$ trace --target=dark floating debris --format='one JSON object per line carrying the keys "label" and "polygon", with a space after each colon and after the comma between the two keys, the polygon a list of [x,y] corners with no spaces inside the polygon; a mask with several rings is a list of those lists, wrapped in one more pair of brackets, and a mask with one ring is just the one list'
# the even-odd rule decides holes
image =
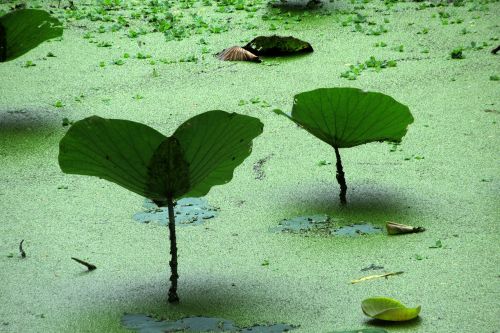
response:
{"label": "dark floating debris", "polygon": [[217,57],[219,60],[226,61],[247,61],[260,63],[261,61],[258,56],[257,56],[251,52],[241,47],[237,46],[233,46],[224,50],[218,54],[217,53]]}
{"label": "dark floating debris", "polygon": [[393,222],[387,222],[386,225],[387,233],[390,235],[406,234],[411,233],[416,233],[425,231],[426,229],[422,227],[415,227],[407,225],[397,223]]}
{"label": "dark floating debris", "polygon": [[270,36],[259,36],[255,38],[246,45],[243,48],[258,56],[282,56],[307,53],[313,52],[313,48],[309,43],[296,38],[292,36],[283,36],[274,35]]}
{"label": "dark floating debris", "polygon": [[21,241],[19,245],[19,249],[21,257],[22,258],[26,258],[26,254],[23,248],[23,245],[24,239],[22,240]]}
{"label": "dark floating debris", "polygon": [[500,111],[499,110],[491,109],[484,109],[486,110],[482,110],[487,113],[500,114]]}
{"label": "dark floating debris", "polygon": [[384,267],[383,266],[379,266],[372,263],[371,265],[361,269],[361,271],[378,270],[384,269]]}
{"label": "dark floating debris", "polygon": [[253,171],[255,176],[254,178],[258,180],[263,180],[266,176],[266,175],[263,169],[264,164],[275,154],[271,154],[267,156],[258,160],[253,166]]}
{"label": "dark floating debris", "polygon": [[493,54],[497,54],[500,50],[500,45],[496,47],[490,52]]}
{"label": "dark floating debris", "polygon": [[[174,209],[175,213],[175,221],[177,226],[199,225],[204,223],[204,221],[215,217],[218,213],[219,209],[209,205],[205,199],[201,198],[184,198],[177,201],[177,203]],[[162,225],[168,225],[168,207],[159,207],[150,200],[145,200],[143,207],[146,209],[142,212],[136,213],[133,217],[136,221],[144,223],[149,223],[152,221],[157,221]]]}
{"label": "dark floating debris", "polygon": [[253,332],[266,333],[278,333],[287,332],[298,327],[293,325],[283,324],[257,325],[249,327],[240,327],[235,325],[234,321],[221,318],[199,317],[191,317],[185,318],[175,321],[160,321],[142,314],[126,314],[122,319],[122,325],[126,328],[140,333],[144,333],[183,332],[238,332],[249,333]]}
{"label": "dark floating debris", "polygon": [[73,257],[71,257],[71,259],[87,267],[89,271],[95,270],[97,267],[94,265],[80,259]]}

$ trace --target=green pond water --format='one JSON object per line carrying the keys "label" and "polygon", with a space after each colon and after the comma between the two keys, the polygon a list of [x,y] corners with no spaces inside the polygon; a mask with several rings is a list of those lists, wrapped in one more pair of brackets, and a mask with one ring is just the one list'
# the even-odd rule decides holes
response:
{"label": "green pond water", "polygon": [[[299,0],[287,5],[271,6],[265,0],[223,1],[145,1],[54,0],[50,1],[24,1],[28,7],[45,9],[64,22],[63,39],[49,41],[17,59],[0,65],[0,332],[131,332],[123,322],[125,313],[172,323],[188,318],[220,318],[237,329],[286,323],[298,333],[318,333],[380,327],[390,332],[500,332],[499,235],[499,154],[500,68],[500,55],[490,51],[500,44],[499,1],[409,2],[364,0],[322,1],[322,5],[304,9]],[[215,187],[202,199],[207,208],[189,227],[177,228],[180,304],[167,304],[169,251],[168,230],[144,199],[102,179],[63,174],[58,165],[58,144],[72,122],[93,115],[143,122],[168,136],[190,116],[217,109],[258,117],[264,124],[264,133],[255,140],[251,155],[236,169],[231,183]],[[291,111],[294,94],[322,87],[353,87],[387,94],[409,107],[415,119],[400,145],[374,143],[341,150],[348,188],[346,208],[340,205],[333,149],[271,110]],[[303,56],[263,58],[261,63],[220,61],[213,55],[232,45],[244,45],[258,35],[291,35],[311,43],[314,52]],[[362,313],[361,300],[377,296],[392,297],[411,307],[422,306],[418,321],[390,324],[373,321]],[[285,219],[328,215],[328,232],[273,232]],[[381,231],[360,236],[356,224],[367,224],[380,231],[388,221],[426,228],[425,232],[392,237]],[[351,284],[352,279],[402,270],[403,274]],[[70,258],[77,257],[98,267],[90,272]],[[23,1],[2,1],[1,15]],[[357,235],[345,237],[329,231],[347,227]],[[452,59],[451,52],[461,48],[463,59]],[[21,258],[18,245],[22,239],[26,258]]]}

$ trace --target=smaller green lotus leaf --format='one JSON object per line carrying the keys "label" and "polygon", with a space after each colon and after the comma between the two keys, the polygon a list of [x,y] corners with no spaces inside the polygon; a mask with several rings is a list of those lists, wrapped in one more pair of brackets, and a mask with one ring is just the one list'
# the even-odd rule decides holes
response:
{"label": "smaller green lotus leaf", "polygon": [[363,329],[344,331],[335,331],[331,333],[389,333],[385,330],[380,328],[366,328],[368,329]]}
{"label": "smaller green lotus leaf", "polygon": [[[377,141],[384,141],[399,142],[406,133],[408,125],[413,122],[413,118],[407,106],[398,102],[391,97],[377,92],[367,92],[354,88],[322,88],[295,95],[291,116],[289,118],[312,134],[333,147],[340,148],[346,148]],[[283,114],[284,112],[274,111]]]}
{"label": "smaller green lotus leaf", "polygon": [[408,308],[404,305],[398,301],[390,298],[382,297],[376,297],[372,298],[366,299],[362,301],[362,309],[365,315],[377,319],[388,321],[407,321],[415,318],[420,314],[421,307],[419,306],[415,308]]}
{"label": "smaller green lotus leaf", "polygon": [[106,119],[96,116],[92,116],[76,122],[72,125],[60,142],[59,159],[59,165],[64,173],[96,176],[115,183],[137,194],[150,198],[158,198],[163,196],[164,191],[151,192],[152,188],[150,184],[150,168],[151,160],[158,146],[166,139],[164,135],[145,125],[131,121],[115,119]]}
{"label": "smaller green lotus leaf", "polygon": [[61,22],[43,10],[31,9],[23,9],[10,12],[0,18],[0,62],[10,61],[26,53],[46,40],[62,36],[63,32],[63,28]]}
{"label": "smaller green lotus leaf", "polygon": [[[178,198],[190,190],[189,168],[189,164],[185,161],[182,149],[178,141],[175,137],[167,137],[155,150],[148,166],[147,192],[150,193],[149,198],[154,200],[161,201],[167,198]],[[158,192],[162,195],[154,197]]]}
{"label": "smaller green lotus leaf", "polygon": [[185,158],[189,166],[189,170],[191,189],[185,196],[198,197],[207,194],[211,187],[229,182],[233,176],[234,169],[239,165],[250,155],[252,148],[252,140],[263,132],[263,125],[257,118],[218,110],[203,113],[188,120],[179,127],[172,136],[178,139],[183,150]]}
{"label": "smaller green lotus leaf", "polygon": [[281,56],[313,52],[313,49],[310,43],[303,41],[292,36],[283,37],[283,36],[271,35],[273,36],[260,36],[255,38],[243,47],[245,49],[258,56]]}

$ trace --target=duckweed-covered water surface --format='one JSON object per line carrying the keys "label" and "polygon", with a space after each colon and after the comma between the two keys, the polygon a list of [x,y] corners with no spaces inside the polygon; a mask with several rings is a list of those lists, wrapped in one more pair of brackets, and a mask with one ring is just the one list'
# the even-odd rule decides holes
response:
{"label": "duckweed-covered water surface", "polygon": [[0,332],[288,332],[497,332],[498,326],[498,204],[498,134],[500,58],[500,3],[496,0],[432,1],[330,0],[31,0],[0,2],[0,286]]}

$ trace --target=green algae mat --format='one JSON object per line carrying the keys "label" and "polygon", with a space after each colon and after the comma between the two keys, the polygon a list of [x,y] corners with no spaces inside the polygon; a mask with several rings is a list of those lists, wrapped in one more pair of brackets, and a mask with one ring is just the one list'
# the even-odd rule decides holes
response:
{"label": "green algae mat", "polygon": [[[43,41],[33,37],[35,48],[0,65],[0,332],[286,332],[499,332],[499,188],[500,55],[493,52],[500,44],[499,1],[408,2],[364,0],[340,1],[188,0],[178,1],[140,0],[45,1],[1,1],[0,16],[25,8],[50,13],[50,18],[62,23],[64,32]],[[176,209],[180,303],[169,304],[169,234],[166,209],[102,179],[64,174],[58,165],[59,143],[73,123],[91,116],[140,122],[168,136],[187,120],[212,109],[258,118],[264,125],[263,133],[253,140],[252,152],[235,170],[231,181],[211,189],[204,197],[179,199]],[[291,114],[295,95],[321,88],[346,87],[385,94],[407,107],[415,119],[400,142],[376,142],[340,150],[348,189],[347,204],[340,204],[335,149],[272,110]],[[259,54],[260,63],[248,61],[221,61],[217,55],[233,46],[238,53],[260,36],[283,36],[268,39],[291,52]],[[406,321],[385,321],[365,316],[366,300],[395,299],[393,303],[375,304],[377,318],[397,303],[420,309]],[[386,233],[387,222],[418,228],[424,232],[393,235]],[[9,36],[9,29],[0,26],[0,39]],[[76,263],[72,257],[97,268]]]}

